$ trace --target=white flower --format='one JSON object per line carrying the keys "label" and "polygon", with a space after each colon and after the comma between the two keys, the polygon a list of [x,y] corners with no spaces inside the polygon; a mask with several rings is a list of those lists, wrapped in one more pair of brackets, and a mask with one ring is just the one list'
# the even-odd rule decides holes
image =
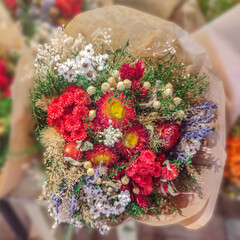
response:
{"label": "white flower", "polygon": [[119,142],[121,137],[122,137],[122,133],[121,133],[120,129],[116,128],[114,128],[110,125],[109,127],[105,128],[103,132],[100,132],[100,136],[104,138],[103,142],[106,146],[113,147],[114,147],[115,143]]}
{"label": "white flower", "polygon": [[97,202],[103,202],[107,201],[107,196],[106,195],[98,194],[95,199]]}
{"label": "white flower", "polygon": [[102,212],[105,216],[106,214],[106,217],[109,217],[111,213],[111,207],[109,206],[110,205],[104,204],[102,208]]}
{"label": "white flower", "polygon": [[199,151],[201,146],[201,142],[198,140],[192,139],[194,140],[182,140],[180,144],[181,146],[181,150],[187,154],[187,155],[191,157],[197,153],[197,151]]}
{"label": "white flower", "polygon": [[94,220],[95,219],[96,219],[100,217],[100,213],[99,209],[94,207],[93,205],[90,210],[90,215],[92,215]]}
{"label": "white flower", "polygon": [[123,192],[122,190],[118,196],[119,201],[124,205],[126,206],[131,200],[130,196],[130,192],[128,190],[124,190]]}
{"label": "white flower", "polygon": [[117,215],[118,215],[124,212],[125,210],[125,205],[121,204],[121,203],[116,201],[115,203],[114,201],[114,207],[111,208],[112,212],[112,214]]}
{"label": "white flower", "polygon": [[90,55],[92,55],[90,56],[94,55],[95,51],[94,52],[93,45],[92,44],[88,44],[85,48],[84,50]]}

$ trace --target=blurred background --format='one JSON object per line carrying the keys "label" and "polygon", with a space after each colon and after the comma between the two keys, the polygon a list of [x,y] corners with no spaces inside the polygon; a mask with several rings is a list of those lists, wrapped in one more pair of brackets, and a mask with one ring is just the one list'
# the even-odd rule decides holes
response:
{"label": "blurred background", "polygon": [[[94,240],[178,240],[240,240],[240,83],[240,5],[238,0],[0,0],[0,240],[25,239],[38,240],[60,240],[65,239]],[[92,9],[113,4],[127,6],[176,23],[193,36],[197,42],[205,48],[208,53],[214,69],[223,82],[226,96],[227,146],[227,160],[221,188],[213,217],[206,226],[198,230],[189,230],[177,225],[173,225],[165,227],[153,227],[137,223],[132,221],[113,229],[105,236],[100,236],[97,231],[78,230],[64,224],[54,231],[52,228],[52,222],[44,204],[37,200],[41,192],[41,185],[44,180],[44,169],[41,163],[41,155],[42,149],[34,137],[34,124],[30,112],[30,103],[29,90],[33,84],[33,65],[38,45],[48,42],[58,26],[65,25],[76,15]]]}

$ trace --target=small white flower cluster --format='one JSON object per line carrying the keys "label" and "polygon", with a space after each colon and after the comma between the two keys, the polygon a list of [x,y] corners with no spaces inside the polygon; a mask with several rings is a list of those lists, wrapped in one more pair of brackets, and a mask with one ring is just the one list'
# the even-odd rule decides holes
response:
{"label": "small white flower cluster", "polygon": [[186,154],[188,155],[186,156],[192,157],[200,150],[201,146],[201,142],[199,140],[193,139],[190,140],[182,139],[179,145],[180,146],[180,150]]}
{"label": "small white flower cluster", "polygon": [[[100,142],[103,141],[103,142],[106,146],[113,147],[114,147],[115,143],[119,142],[121,137],[122,137],[122,132],[117,128],[113,128],[112,125],[108,126],[110,127],[105,128],[103,132],[100,132],[100,136],[106,139],[102,140],[100,140]],[[110,119],[109,122],[111,124],[111,121]]]}
{"label": "small white flower cluster", "polygon": [[97,71],[100,71],[104,69],[104,65],[107,59],[108,59],[108,55],[107,54],[101,55],[102,54],[96,55],[95,56],[95,52],[93,48],[92,44],[88,44],[76,57],[77,58],[68,59],[64,62],[56,64],[56,68],[59,76],[60,75],[61,75],[70,82],[72,82],[77,76],[82,75],[85,77],[90,81],[95,80],[95,79],[97,75]]}
{"label": "small white flower cluster", "polygon": [[49,69],[54,68],[55,65],[56,67],[56,63],[63,62],[70,58],[73,58],[83,47],[85,45],[83,36],[80,33],[76,39],[75,39],[66,35],[63,30],[60,26],[57,30],[57,32],[51,40],[52,41],[48,44],[40,45],[38,49],[38,53],[34,64],[36,71],[37,74],[41,74],[45,77],[45,72],[49,71]]}
{"label": "small white flower cluster", "polygon": [[92,218],[92,219],[96,220],[97,219],[102,215],[100,214],[107,216],[105,217],[109,217],[111,214],[115,215],[119,215],[124,212],[126,207],[129,203],[131,201],[130,194],[128,190],[122,191],[117,197],[118,201],[112,201],[113,203],[111,204],[111,200],[107,194],[101,189],[95,189],[92,185],[88,186],[87,185],[83,186],[83,191],[85,195],[82,200],[87,203],[90,208],[90,214]]}

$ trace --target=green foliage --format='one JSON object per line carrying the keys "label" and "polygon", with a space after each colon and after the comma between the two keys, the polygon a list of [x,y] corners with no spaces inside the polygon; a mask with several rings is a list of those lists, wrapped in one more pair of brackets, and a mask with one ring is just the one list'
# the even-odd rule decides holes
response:
{"label": "green foliage", "polygon": [[212,1],[206,0],[198,0],[198,4],[203,14],[208,21],[210,21],[217,17],[223,13],[236,5],[239,1],[237,0],[216,0]]}
{"label": "green foliage", "polygon": [[[186,68],[184,64],[176,59],[174,56],[169,57],[167,55],[163,58],[146,60],[146,64],[148,71],[144,76],[143,81],[147,81],[151,83],[152,86],[155,86],[157,80],[160,80],[160,84],[158,89],[158,100],[160,101],[161,107],[158,111],[160,115],[164,117],[167,120],[172,119],[175,114],[180,110],[184,110],[199,99],[206,91],[208,86],[208,80],[205,75],[201,76],[197,73],[193,75],[194,74],[183,74],[186,72]],[[170,81],[173,86],[173,92],[175,96],[181,98],[182,100],[181,104],[175,105],[172,97],[168,97],[164,98],[162,95],[163,89]],[[151,112],[155,110],[149,108],[148,111]]]}
{"label": "green foliage", "polygon": [[[1,168],[4,164],[8,153],[8,143],[10,131],[10,115],[12,103],[12,100],[9,98],[4,98],[4,96],[1,100],[0,98],[0,116],[2,129],[3,131],[0,136],[0,166]],[[1,98],[1,95],[0,97]]]}
{"label": "green foliage", "polygon": [[39,99],[40,100],[42,96],[44,96],[48,98],[58,97],[66,88],[69,84],[66,80],[61,77],[58,76],[53,74],[52,75],[48,74],[46,79],[45,80],[39,79],[36,80],[36,84],[34,90],[33,88],[32,97],[33,109],[33,113],[36,123],[36,130],[38,135],[43,128],[47,125],[46,121],[47,115],[48,114],[39,108],[39,107],[35,106],[35,105]]}

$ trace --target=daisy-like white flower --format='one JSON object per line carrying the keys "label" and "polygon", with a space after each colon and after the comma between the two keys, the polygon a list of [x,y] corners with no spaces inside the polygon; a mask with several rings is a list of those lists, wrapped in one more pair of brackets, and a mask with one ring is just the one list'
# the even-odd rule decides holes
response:
{"label": "daisy-like white flower", "polygon": [[106,60],[108,59],[108,55],[106,54],[102,55],[97,55],[95,59],[96,61],[97,69],[98,71],[102,71],[105,67]]}
{"label": "daisy-like white flower", "polygon": [[113,214],[118,215],[124,212],[125,210],[125,205],[121,204],[121,202],[116,202],[118,201],[114,202],[114,207],[112,207],[112,210]]}
{"label": "daisy-like white flower", "polygon": [[95,199],[97,202],[101,202],[102,203],[106,201],[107,201],[107,196],[102,194],[98,194]]}
{"label": "daisy-like white flower", "polygon": [[90,215],[94,216],[93,217],[93,219],[96,219],[100,217],[100,213],[99,209],[94,206],[92,206],[90,210]]}
{"label": "daisy-like white flower", "polygon": [[111,213],[111,207],[109,206],[110,205],[104,204],[102,208],[102,212],[105,216],[106,214],[106,217],[109,217]]}
{"label": "daisy-like white flower", "polygon": [[88,44],[85,48],[84,50],[87,54],[91,56],[94,55],[95,51],[94,52],[93,45],[92,44]]}

